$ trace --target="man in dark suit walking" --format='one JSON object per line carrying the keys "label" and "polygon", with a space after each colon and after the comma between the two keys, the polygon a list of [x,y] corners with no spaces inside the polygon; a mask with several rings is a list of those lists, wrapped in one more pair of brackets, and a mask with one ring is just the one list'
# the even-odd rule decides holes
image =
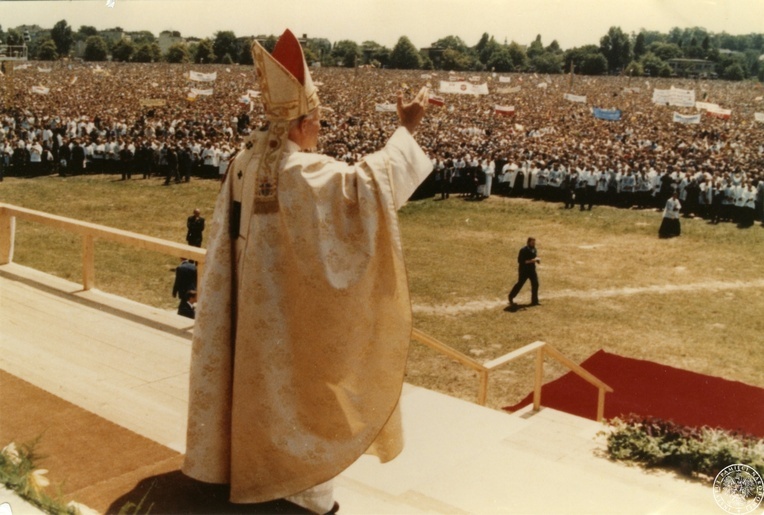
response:
{"label": "man in dark suit walking", "polygon": [[514,303],[514,299],[524,285],[526,281],[530,279],[532,291],[531,306],[539,305],[538,292],[539,284],[536,269],[536,264],[541,262],[537,256],[537,252],[535,242],[535,238],[529,236],[526,246],[521,249],[518,255],[518,279],[507,297],[512,308],[518,306]]}
{"label": "man in dark suit walking", "polygon": [[188,217],[187,222],[187,237],[186,237],[188,245],[197,247],[201,247],[202,241],[202,236],[205,226],[205,219],[200,216],[200,211],[197,207],[193,213],[193,215]]}

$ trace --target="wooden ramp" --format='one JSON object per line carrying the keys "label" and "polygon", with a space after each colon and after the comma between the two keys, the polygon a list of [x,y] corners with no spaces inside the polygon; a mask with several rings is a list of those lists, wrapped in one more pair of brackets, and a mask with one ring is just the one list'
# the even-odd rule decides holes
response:
{"label": "wooden ramp", "polygon": [[[511,415],[406,384],[402,400],[406,446],[401,456],[383,466],[374,458],[362,457],[336,480],[336,496],[345,514],[492,513],[694,513],[720,513],[708,485],[682,479],[666,472],[647,472],[602,458],[603,444],[597,423],[550,409]],[[0,265],[0,368],[72,403],[179,452],[184,452],[188,373],[192,321],[168,311],[153,308],[95,290],[83,291],[81,286],[16,264]],[[19,503],[0,491],[0,502]],[[18,508],[15,514],[32,511]]]}

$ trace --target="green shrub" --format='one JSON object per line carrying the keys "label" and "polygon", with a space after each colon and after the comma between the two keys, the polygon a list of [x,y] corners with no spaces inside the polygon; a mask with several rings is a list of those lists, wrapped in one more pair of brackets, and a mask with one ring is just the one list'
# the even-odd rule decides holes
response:
{"label": "green shrub", "polygon": [[748,435],[708,427],[694,428],[655,418],[647,418],[631,415],[623,419],[616,418],[609,421],[610,429],[606,432],[608,454],[614,459],[639,463],[649,467],[661,467],[675,469],[688,476],[700,474],[713,478],[725,467],[732,464],[743,464],[753,467],[759,474],[764,475],[764,440]]}

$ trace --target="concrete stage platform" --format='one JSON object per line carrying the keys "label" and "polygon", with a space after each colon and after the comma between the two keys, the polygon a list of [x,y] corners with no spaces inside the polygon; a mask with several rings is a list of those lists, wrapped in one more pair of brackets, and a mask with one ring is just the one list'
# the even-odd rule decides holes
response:
{"label": "concrete stage platform", "polygon": [[[714,501],[711,487],[665,472],[644,470],[605,459],[601,424],[550,409],[507,414],[410,385],[405,385],[402,400],[406,446],[403,454],[384,466],[373,457],[362,457],[336,480],[336,494],[343,514],[498,514],[634,514],[723,513]],[[16,264],[0,265],[0,368],[64,399],[175,450],[184,452],[190,340],[193,322],[172,312],[146,306],[96,290],[82,291],[81,286]],[[18,507],[19,501],[0,489],[0,503],[12,502],[14,515],[36,512],[30,506]]]}

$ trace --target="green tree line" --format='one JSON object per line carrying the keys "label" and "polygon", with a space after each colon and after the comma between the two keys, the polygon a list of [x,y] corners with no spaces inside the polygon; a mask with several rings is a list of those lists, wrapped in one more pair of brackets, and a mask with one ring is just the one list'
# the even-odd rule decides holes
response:
{"label": "green tree line", "polygon": [[[674,69],[668,63],[673,59],[708,60],[714,65],[711,75],[730,80],[741,80],[755,77],[764,82],[764,34],[731,35],[725,32],[713,33],[698,27],[684,29],[676,27],[665,33],[643,29],[637,33],[626,34],[620,27],[613,26],[599,40],[599,44],[590,44],[563,50],[555,39],[545,46],[540,35],[527,44],[504,40],[500,42],[486,32],[474,46],[469,45],[458,36],[450,35],[436,41],[427,49],[417,49],[407,36],[402,36],[391,49],[373,41],[356,42],[349,40],[333,42],[323,38],[306,39],[303,43],[307,61],[325,66],[353,67],[370,66],[403,69],[466,71],[526,72],[555,74],[571,72],[587,75],[617,74],[663,76],[691,73],[692,68]],[[131,33],[130,39],[111,39],[104,36],[106,32],[121,31],[119,27],[103,31],[83,25],[76,32],[62,19],[49,31],[40,30],[41,37],[28,42],[31,58],[50,60],[72,55],[74,46],[80,42],[84,44],[84,59],[90,61],[150,62],[251,64],[252,37],[237,37],[233,31],[217,31],[212,38],[199,39],[195,38],[173,44],[163,54],[156,38],[150,31]],[[25,44],[25,38],[15,28],[4,32],[0,26],[0,40],[9,44]],[[271,51],[277,39],[274,35],[262,35],[255,38]],[[173,36],[180,38],[180,34],[174,31]]]}

